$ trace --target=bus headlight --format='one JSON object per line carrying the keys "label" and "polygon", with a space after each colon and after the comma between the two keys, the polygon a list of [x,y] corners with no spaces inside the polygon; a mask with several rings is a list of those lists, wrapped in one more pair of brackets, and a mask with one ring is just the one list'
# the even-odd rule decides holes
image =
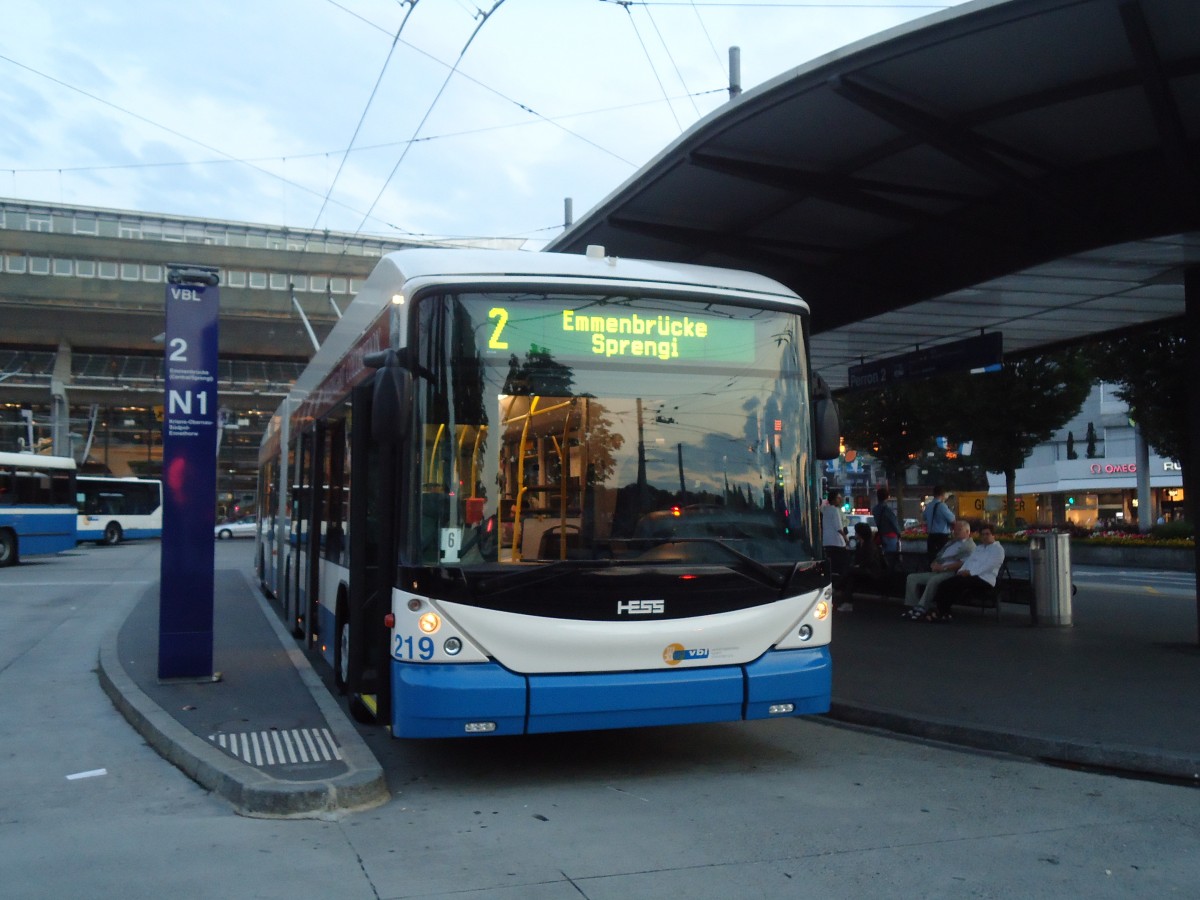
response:
{"label": "bus headlight", "polygon": [[418,626],[421,631],[426,634],[432,634],[437,632],[441,627],[440,616],[434,612],[427,612],[418,618]]}
{"label": "bus headlight", "polygon": [[813,612],[814,618],[820,621],[826,619],[829,615],[830,609],[830,605],[827,600],[821,599],[815,604]]}
{"label": "bus headlight", "polygon": [[462,643],[460,639],[456,637],[448,637],[445,641],[443,645],[444,652],[450,656],[456,656],[462,649]]}
{"label": "bus headlight", "polygon": [[807,624],[800,626],[798,632],[798,636],[801,641],[807,641],[812,637],[813,631],[812,627]]}

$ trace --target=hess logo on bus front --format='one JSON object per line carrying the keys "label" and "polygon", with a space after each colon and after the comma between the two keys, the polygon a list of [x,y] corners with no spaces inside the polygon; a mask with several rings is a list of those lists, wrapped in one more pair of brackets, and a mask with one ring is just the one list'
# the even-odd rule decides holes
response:
{"label": "hess logo on bus front", "polygon": [[621,601],[617,603],[617,615],[656,615],[665,613],[665,600],[658,599],[656,600],[643,600]]}

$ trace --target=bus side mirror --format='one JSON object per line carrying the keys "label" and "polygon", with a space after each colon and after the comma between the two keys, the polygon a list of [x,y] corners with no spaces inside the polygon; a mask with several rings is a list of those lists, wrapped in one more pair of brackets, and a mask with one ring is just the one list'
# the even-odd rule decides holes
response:
{"label": "bus side mirror", "polygon": [[818,375],[814,373],[813,379],[814,437],[814,456],[821,461],[837,458],[840,454],[841,436],[840,417],[837,404],[827,383]]}
{"label": "bus side mirror", "polygon": [[402,440],[406,435],[409,421],[412,393],[412,374],[401,366],[396,352],[389,350],[370,355],[363,360],[368,366],[376,369],[371,418],[372,439],[377,443],[390,444]]}

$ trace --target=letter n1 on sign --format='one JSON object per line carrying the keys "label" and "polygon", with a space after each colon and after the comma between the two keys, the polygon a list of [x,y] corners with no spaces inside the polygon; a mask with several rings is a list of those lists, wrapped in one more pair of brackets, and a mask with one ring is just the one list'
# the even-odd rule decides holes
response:
{"label": "letter n1 on sign", "polygon": [[217,383],[219,294],[217,270],[213,268],[169,265],[166,291],[165,380],[163,431],[163,472],[164,498],[161,561],[158,678],[211,680],[213,673],[214,544],[218,400]]}

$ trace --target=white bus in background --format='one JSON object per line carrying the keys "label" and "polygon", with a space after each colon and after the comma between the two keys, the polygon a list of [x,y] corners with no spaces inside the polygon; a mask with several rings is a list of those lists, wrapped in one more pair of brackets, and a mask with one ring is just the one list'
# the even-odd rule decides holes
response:
{"label": "white bus in background", "polygon": [[16,565],[23,556],[55,554],[75,547],[76,524],[72,502],[76,475],[76,464],[72,458],[36,455],[29,453],[0,452],[0,567]]}
{"label": "white bus in background", "polygon": [[161,480],[78,475],[75,488],[78,513],[75,540],[114,545],[124,540],[146,538],[162,538],[162,485]]}

